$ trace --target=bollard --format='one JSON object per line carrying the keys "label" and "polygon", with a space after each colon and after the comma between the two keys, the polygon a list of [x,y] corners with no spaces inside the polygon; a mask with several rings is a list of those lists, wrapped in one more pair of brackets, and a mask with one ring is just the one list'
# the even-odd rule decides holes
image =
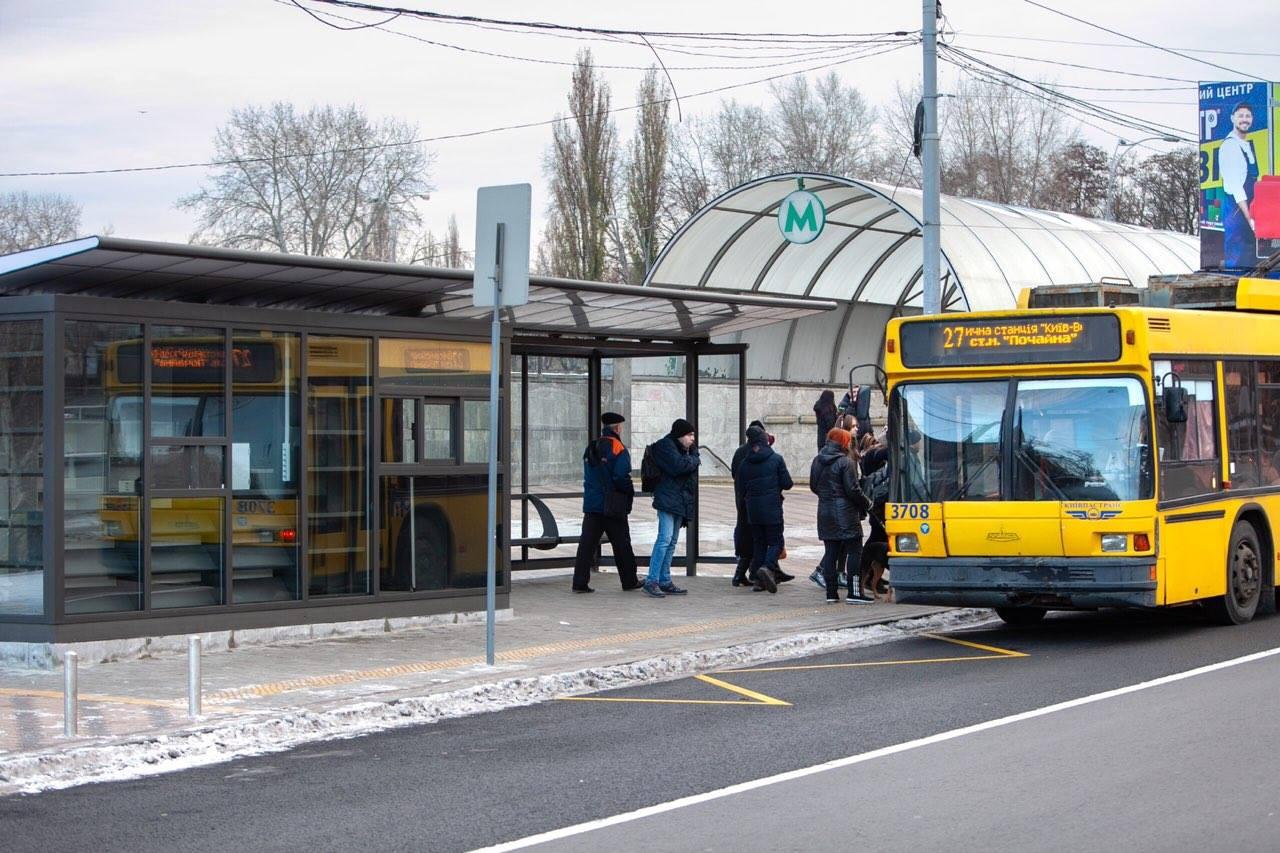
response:
{"label": "bollard", "polygon": [[68,737],[73,737],[77,735],[78,727],[78,674],[77,670],[78,654],[72,650],[64,653],[64,734]]}
{"label": "bollard", "polygon": [[193,719],[197,718],[202,714],[201,703],[201,642],[199,637],[188,637],[188,716]]}

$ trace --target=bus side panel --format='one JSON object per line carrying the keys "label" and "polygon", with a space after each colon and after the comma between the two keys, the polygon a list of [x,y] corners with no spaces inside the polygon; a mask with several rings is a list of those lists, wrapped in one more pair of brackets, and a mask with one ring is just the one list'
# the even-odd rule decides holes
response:
{"label": "bus side panel", "polygon": [[1224,594],[1226,585],[1226,549],[1236,505],[1219,503],[1168,511],[1162,520],[1160,550],[1165,560],[1166,578],[1166,604],[1179,604]]}

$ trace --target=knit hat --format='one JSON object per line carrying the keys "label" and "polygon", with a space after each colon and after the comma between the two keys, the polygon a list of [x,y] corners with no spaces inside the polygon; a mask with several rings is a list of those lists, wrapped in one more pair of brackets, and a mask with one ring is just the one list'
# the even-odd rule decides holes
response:
{"label": "knit hat", "polygon": [[746,430],[746,437],[749,444],[757,444],[767,442],[768,435],[762,426],[753,425]]}
{"label": "knit hat", "polygon": [[694,424],[682,418],[678,418],[673,423],[669,434],[673,437],[678,438],[695,432]]}
{"label": "knit hat", "polygon": [[847,450],[850,444],[852,437],[851,433],[846,430],[838,428],[832,428],[827,433],[826,440],[837,444],[843,449]]}

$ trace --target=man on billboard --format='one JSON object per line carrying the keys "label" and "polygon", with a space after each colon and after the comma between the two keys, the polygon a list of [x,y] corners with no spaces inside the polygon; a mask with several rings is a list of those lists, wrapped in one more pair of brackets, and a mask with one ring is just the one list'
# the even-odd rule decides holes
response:
{"label": "man on billboard", "polygon": [[1251,268],[1258,262],[1254,222],[1250,209],[1254,196],[1255,185],[1259,176],[1258,161],[1248,135],[1254,121],[1253,109],[1248,103],[1237,103],[1231,113],[1232,129],[1224,139],[1219,150],[1219,165],[1225,198],[1224,202],[1230,209],[1224,212],[1224,225],[1223,266],[1229,268]]}

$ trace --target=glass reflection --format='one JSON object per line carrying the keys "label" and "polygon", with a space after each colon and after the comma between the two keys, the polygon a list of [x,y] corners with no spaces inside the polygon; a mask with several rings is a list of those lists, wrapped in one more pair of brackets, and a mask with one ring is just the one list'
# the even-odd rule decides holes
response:
{"label": "glass reflection", "polygon": [[382,589],[388,591],[412,591],[479,587],[486,584],[487,542],[485,536],[487,513],[487,478],[483,475],[467,476],[388,476],[381,479],[380,579]]}
{"label": "glass reflection", "polygon": [[224,555],[223,538],[225,499],[216,497],[168,498],[155,497],[150,502],[151,605],[155,609],[208,606],[223,603],[223,579]]}
{"label": "glass reflection", "polygon": [[43,497],[43,340],[42,321],[0,322],[0,613],[38,615],[44,612]]}

